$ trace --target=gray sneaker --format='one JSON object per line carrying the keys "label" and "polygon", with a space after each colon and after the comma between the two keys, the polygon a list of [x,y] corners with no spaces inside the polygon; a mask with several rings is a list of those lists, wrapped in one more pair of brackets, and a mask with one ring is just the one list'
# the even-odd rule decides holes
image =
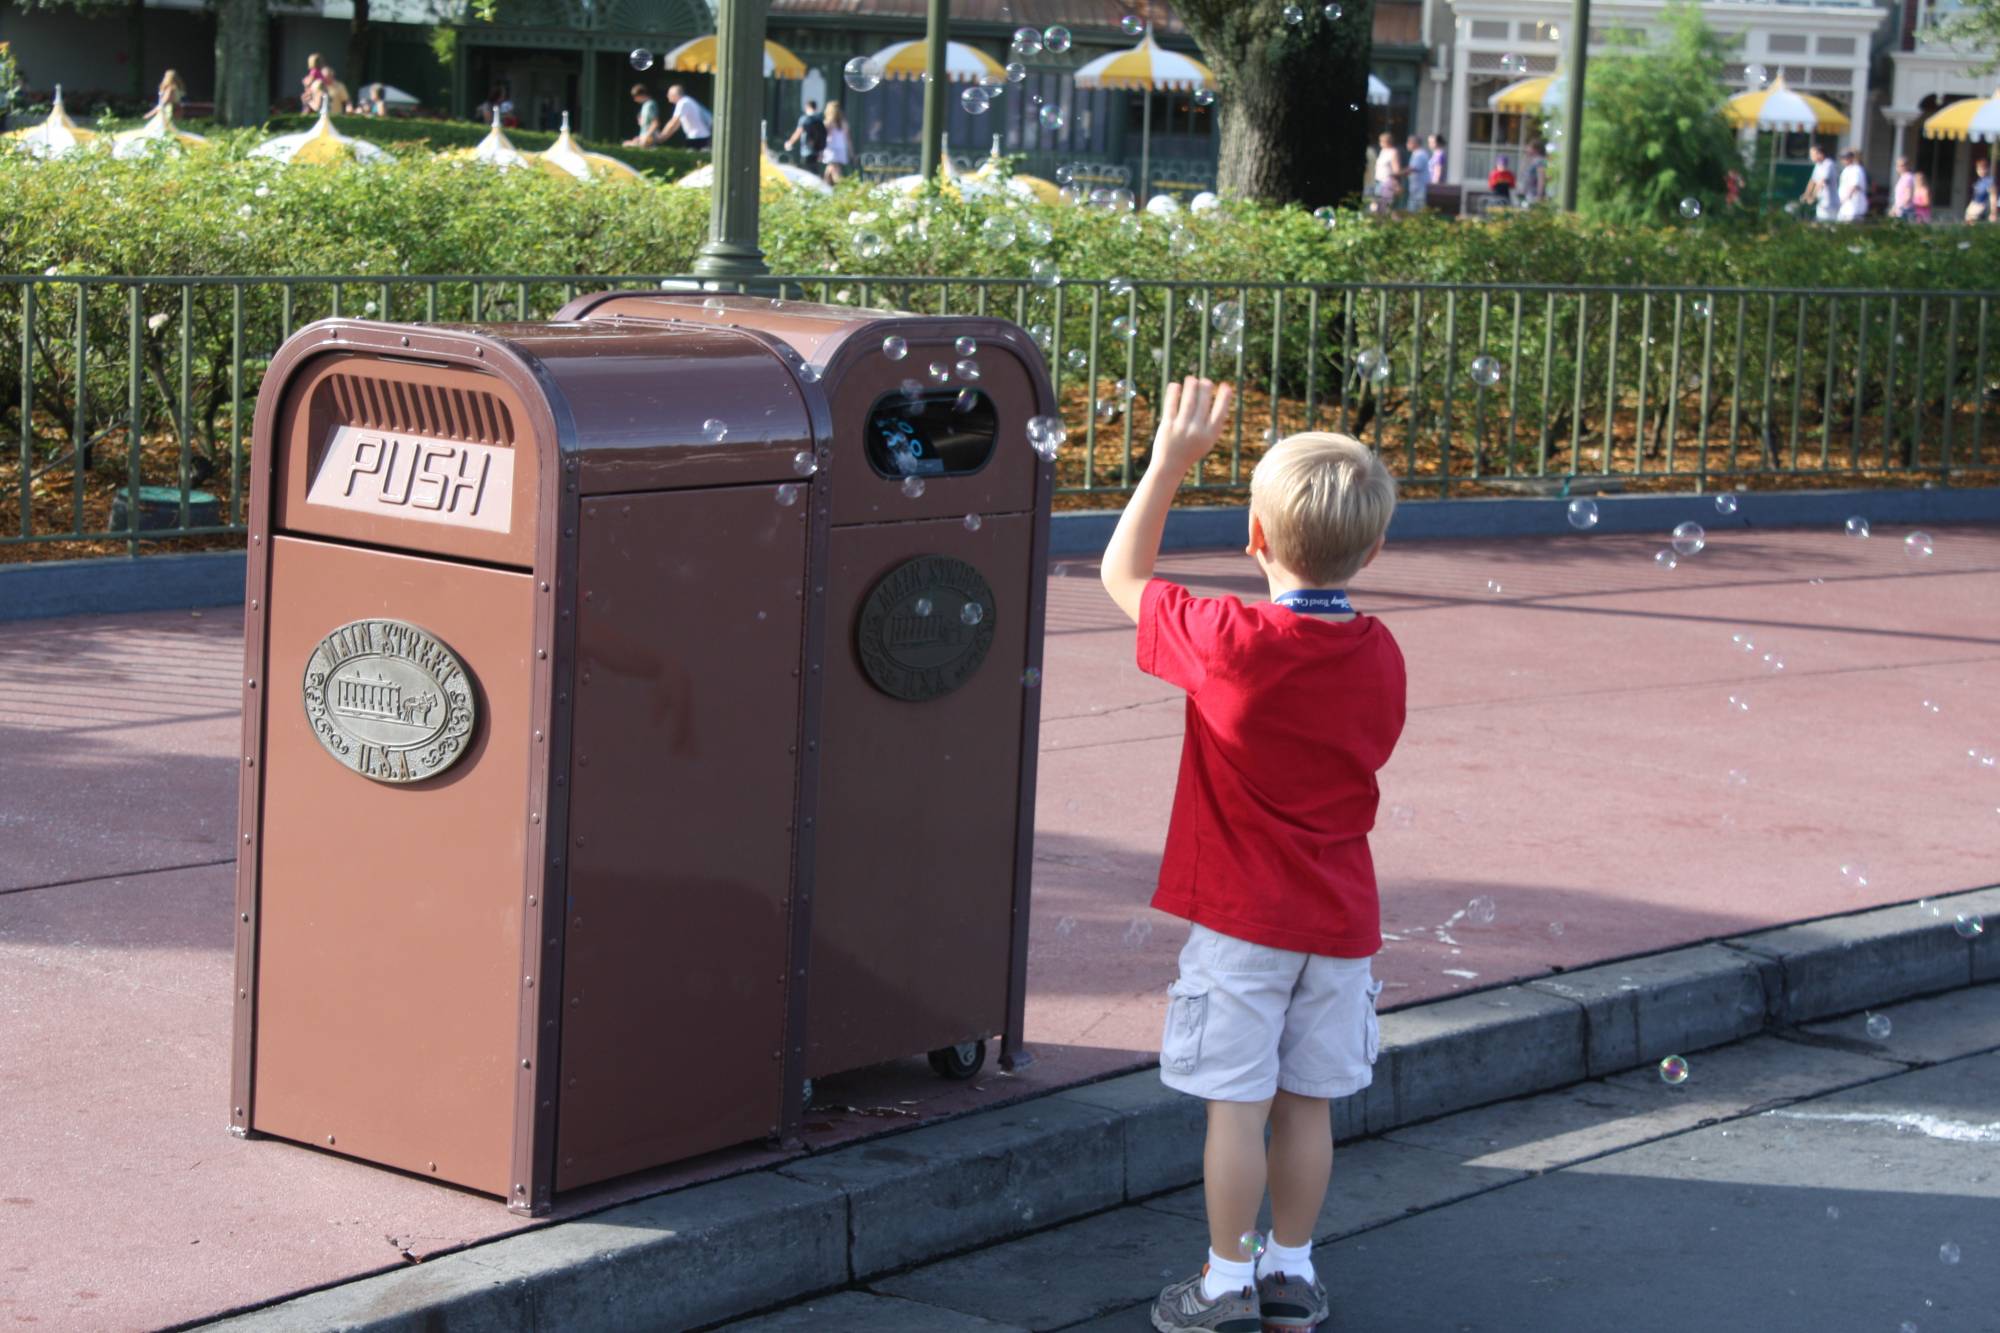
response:
{"label": "gray sneaker", "polygon": [[1330,1316],[1330,1302],[1325,1288],[1316,1278],[1308,1288],[1293,1277],[1280,1272],[1260,1278],[1257,1285],[1263,1330],[1311,1330]]}
{"label": "gray sneaker", "polygon": [[1181,1330],[1204,1330],[1208,1333],[1260,1333],[1263,1325],[1256,1291],[1248,1286],[1236,1293],[1228,1293],[1213,1301],[1206,1300],[1202,1293],[1205,1269],[1191,1278],[1169,1285],[1163,1289],[1151,1312],[1152,1326],[1161,1333],[1177,1333]]}

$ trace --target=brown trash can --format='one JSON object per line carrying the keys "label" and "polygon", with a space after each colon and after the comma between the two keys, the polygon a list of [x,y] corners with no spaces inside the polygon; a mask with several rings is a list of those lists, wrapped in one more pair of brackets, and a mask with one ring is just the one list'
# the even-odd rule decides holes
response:
{"label": "brown trash can", "polygon": [[[1001,907],[977,916],[977,981],[925,991],[892,954],[913,942],[894,920],[848,954],[820,946],[812,924],[821,837],[857,819],[894,829],[866,793],[900,783],[893,742],[851,737],[829,702],[861,715],[876,705],[843,696],[854,631],[825,610],[854,577],[832,559],[841,466],[826,384],[783,340],[753,329],[637,321],[450,328],[333,320],[302,329],[273,359],[257,409],[251,492],[232,1131],[279,1136],[502,1196],[516,1211],[544,1212],[555,1192],[793,1129],[800,1115],[815,968],[868,995],[885,1030],[914,1040],[837,1068],[1003,1032],[1019,1044],[1036,695],[1019,676],[1038,661],[1048,471],[1021,437],[1020,413],[1049,396],[1038,374],[997,427],[992,487],[1020,468],[997,525],[933,522],[925,552],[983,567],[979,533],[996,526],[1029,587],[994,597],[985,655],[940,702],[978,703],[938,726],[1005,725],[1010,787],[967,773],[981,845],[1006,861]],[[876,639],[921,692],[971,653],[908,640],[909,575],[877,596]],[[929,883],[933,897],[996,892],[980,884]],[[827,751],[853,765],[843,783],[821,781]],[[984,764],[997,744],[981,734],[959,753]],[[1004,673],[1014,707],[1002,710],[992,685]],[[929,785],[946,759],[910,771]]]}
{"label": "brown trash can", "polygon": [[[574,299],[556,317],[627,328],[652,320],[680,327],[760,329],[798,352],[825,398],[832,431],[832,506],[827,589],[828,642],[821,754],[822,782],[810,936],[806,1074],[816,1078],[925,1050],[941,1075],[966,1078],[979,1071],[986,1037],[1003,1033],[1003,1065],[1024,1063],[1019,1041],[1024,990],[1039,688],[1052,468],[1027,443],[1027,420],[1056,410],[1042,355],[1021,328],[1000,318],[910,315],[756,297],[644,291],[595,294]],[[881,634],[966,633],[953,622],[971,598],[985,615],[971,631],[989,662],[964,681],[941,669],[884,664]],[[955,644],[911,642],[910,655],[950,657]],[[928,618],[909,615],[922,598],[933,603]]]}

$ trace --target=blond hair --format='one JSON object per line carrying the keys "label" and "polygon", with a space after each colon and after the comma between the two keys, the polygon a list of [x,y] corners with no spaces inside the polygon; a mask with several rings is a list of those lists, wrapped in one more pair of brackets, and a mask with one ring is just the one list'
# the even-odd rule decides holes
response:
{"label": "blond hair", "polygon": [[1262,526],[1272,560],[1320,587],[1338,587],[1357,573],[1388,527],[1396,504],[1396,482],[1375,452],[1353,437],[1327,432],[1306,432],[1286,438],[1268,451],[1255,467],[1251,481],[1251,511]]}

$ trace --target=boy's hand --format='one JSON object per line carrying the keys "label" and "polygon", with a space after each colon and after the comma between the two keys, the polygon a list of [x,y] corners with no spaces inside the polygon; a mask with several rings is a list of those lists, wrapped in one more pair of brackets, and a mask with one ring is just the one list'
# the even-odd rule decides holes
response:
{"label": "boy's hand", "polygon": [[1189,375],[1182,383],[1168,385],[1153,446],[1153,462],[1177,478],[1212,450],[1228,422],[1233,398],[1232,386]]}

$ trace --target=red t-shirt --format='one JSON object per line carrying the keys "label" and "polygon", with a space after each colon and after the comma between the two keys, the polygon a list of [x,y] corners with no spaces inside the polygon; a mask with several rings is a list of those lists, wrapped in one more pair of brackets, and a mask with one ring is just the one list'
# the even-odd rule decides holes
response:
{"label": "red t-shirt", "polygon": [[1186,730],[1172,814],[1154,906],[1233,937],[1273,947],[1339,957],[1370,957],[1381,948],[1379,901],[1367,839],[1378,804],[1376,773],[1388,759],[1405,721],[1406,678],[1402,654],[1384,624],[1366,615],[1342,622],[1306,616],[1268,602],[1247,605],[1233,597],[1197,598],[1178,585],[1155,579],[1145,587],[1136,641],[1140,669],[1188,691]]}

